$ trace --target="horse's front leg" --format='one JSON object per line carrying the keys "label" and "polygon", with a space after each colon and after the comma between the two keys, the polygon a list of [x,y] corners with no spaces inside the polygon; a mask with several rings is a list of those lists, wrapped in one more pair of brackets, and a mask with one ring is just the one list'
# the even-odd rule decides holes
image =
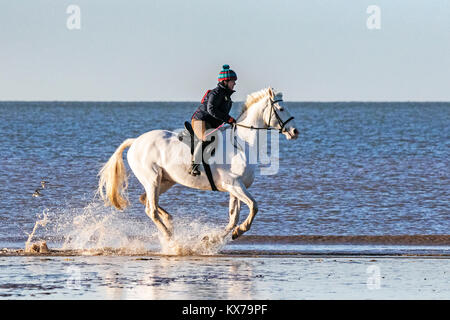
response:
{"label": "horse's front leg", "polygon": [[240,200],[236,197],[234,195],[230,194],[229,209],[229,222],[225,229],[225,231],[224,238],[231,231],[232,231],[234,227],[235,227],[239,220],[240,212]]}
{"label": "horse's front leg", "polygon": [[227,187],[227,189],[231,195],[235,197],[239,200],[247,204],[250,210],[249,214],[245,221],[234,229],[232,235],[233,240],[237,238],[250,229],[251,225],[258,210],[257,202],[255,200],[252,196],[247,190],[241,181],[236,180],[234,184]]}

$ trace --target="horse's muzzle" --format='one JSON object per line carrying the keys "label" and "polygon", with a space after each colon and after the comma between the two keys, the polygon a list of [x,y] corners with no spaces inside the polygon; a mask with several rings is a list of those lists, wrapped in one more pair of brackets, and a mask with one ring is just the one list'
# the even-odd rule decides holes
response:
{"label": "horse's muzzle", "polygon": [[283,133],[289,141],[290,140],[294,140],[298,138],[299,136],[299,131],[295,128],[290,128],[289,130],[287,129],[283,131]]}

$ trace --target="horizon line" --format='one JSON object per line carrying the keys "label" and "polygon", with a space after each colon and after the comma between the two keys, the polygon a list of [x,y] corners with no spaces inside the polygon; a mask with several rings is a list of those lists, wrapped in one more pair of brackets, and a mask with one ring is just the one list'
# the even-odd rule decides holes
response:
{"label": "horizon line", "polygon": [[[427,103],[450,103],[450,100],[283,100],[284,102],[295,103],[355,103],[384,103],[388,102],[409,103],[414,103],[418,102]],[[158,103],[165,102],[163,103],[172,102],[199,103],[199,101],[189,100],[0,100],[0,103],[7,102],[114,102],[137,103]],[[246,102],[243,100],[236,100],[235,103],[240,103]]]}

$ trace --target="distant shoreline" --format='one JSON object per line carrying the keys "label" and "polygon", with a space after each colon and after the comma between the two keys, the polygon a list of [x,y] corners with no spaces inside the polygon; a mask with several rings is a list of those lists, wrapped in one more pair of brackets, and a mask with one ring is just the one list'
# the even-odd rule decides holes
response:
{"label": "distant shoreline", "polygon": [[[179,100],[157,100],[153,101],[133,100],[0,100],[0,104],[3,103],[199,103],[199,101]],[[326,104],[349,103],[372,103],[376,104],[391,103],[399,103],[403,104],[414,103],[422,103],[431,104],[433,103],[450,104],[450,101],[408,101],[404,100],[384,101],[366,101],[362,100],[360,101],[356,100],[342,101],[313,101],[315,100],[307,101],[308,100],[303,101],[285,100],[285,102],[290,103],[322,103]],[[244,103],[244,101],[235,100],[234,103]]]}
{"label": "distant shoreline", "polygon": [[238,243],[246,244],[253,243],[278,243],[301,244],[341,244],[345,245],[364,244],[372,244],[407,245],[450,245],[450,235],[306,235],[284,236],[245,235],[235,241]]}

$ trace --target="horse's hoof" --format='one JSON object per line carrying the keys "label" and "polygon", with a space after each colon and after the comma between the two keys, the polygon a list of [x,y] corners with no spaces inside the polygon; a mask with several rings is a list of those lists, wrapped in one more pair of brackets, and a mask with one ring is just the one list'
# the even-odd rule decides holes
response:
{"label": "horse's hoof", "polygon": [[49,253],[49,249],[45,241],[44,241],[40,243],[39,250],[40,253]]}
{"label": "horse's hoof", "polygon": [[139,199],[139,201],[145,206],[146,204],[146,193],[142,193]]}

